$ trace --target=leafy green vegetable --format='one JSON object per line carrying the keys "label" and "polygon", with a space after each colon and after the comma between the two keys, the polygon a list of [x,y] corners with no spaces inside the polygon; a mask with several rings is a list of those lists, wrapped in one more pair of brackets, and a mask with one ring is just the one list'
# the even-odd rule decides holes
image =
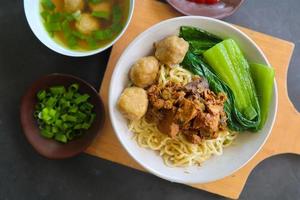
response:
{"label": "leafy green vegetable", "polygon": [[240,112],[248,119],[257,121],[258,125],[260,122],[260,110],[254,84],[250,73],[249,66],[248,62],[247,62],[235,41],[231,39],[227,39],[219,43],[202,54],[205,59],[214,71],[230,88],[232,90],[235,97],[235,105]]}
{"label": "leafy green vegetable", "polygon": [[181,63],[183,67],[190,71],[194,74],[204,77],[207,79],[210,86],[210,89],[216,93],[224,92],[227,96],[227,100],[224,105],[224,111],[226,112],[227,116],[227,121],[229,128],[233,130],[239,131],[246,130],[236,122],[232,112],[234,108],[234,98],[231,91],[229,87],[217,77],[214,73],[210,71],[209,67],[196,55],[194,54],[190,51],[188,51],[182,63]]}
{"label": "leafy green vegetable", "polygon": [[82,135],[92,124],[94,120],[96,115],[93,111],[94,106],[88,102],[90,96],[87,94],[81,94],[78,92],[79,88],[79,84],[73,84],[66,89],[64,86],[58,86],[50,87],[49,90],[42,90],[37,93],[38,104],[36,105],[36,109],[34,113],[34,117],[38,120],[39,127],[41,131],[41,135],[47,138],[53,138],[58,141],[65,143],[73,139]]}
{"label": "leafy green vegetable", "polygon": [[[224,111],[226,112],[228,125],[231,130],[239,131],[252,130],[257,130],[260,128],[258,126],[260,122],[260,113],[255,111],[255,115],[257,115],[253,120],[249,119],[235,106],[236,104],[235,96],[233,92],[229,86],[219,77],[215,73],[208,64],[204,61],[203,55],[198,52],[203,52],[207,49],[209,45],[199,45],[196,49],[196,46],[191,45],[194,41],[199,41],[199,43],[210,43],[211,45],[215,45],[221,41],[221,39],[207,32],[197,28],[184,26],[180,30],[180,36],[189,42],[190,48],[181,64],[185,68],[195,74],[205,77],[209,81],[210,89],[217,93],[224,92],[227,96],[227,100],[224,106]],[[253,107],[259,109],[259,105],[256,105],[257,100]],[[253,113],[246,113],[249,115],[253,115]],[[214,59],[218,59],[217,55]],[[255,99],[255,95],[253,98]]]}
{"label": "leafy green vegetable", "polygon": [[212,47],[216,44],[222,41],[222,39],[208,32],[198,28],[192,27],[182,26],[180,29],[180,35],[178,35],[184,39],[184,40],[188,41],[190,46],[190,50],[195,54],[197,55],[201,55],[203,52]]}
{"label": "leafy green vegetable", "polygon": [[190,47],[193,53],[197,55],[201,55],[203,53],[208,49],[214,46],[215,44],[214,42],[206,41],[191,41],[189,42],[190,46]]}
{"label": "leafy green vegetable", "polygon": [[256,89],[257,95],[258,97],[261,110],[261,122],[259,126],[259,129],[263,127],[267,119],[270,106],[273,94],[273,90],[274,78],[275,73],[273,68],[260,64],[250,64],[250,69],[251,73]]}
{"label": "leafy green vegetable", "polygon": [[180,32],[179,36],[183,38],[187,41],[194,41],[199,40],[204,41],[208,41],[212,42],[217,43],[221,42],[223,40],[221,38],[202,29],[194,27],[188,26],[181,26],[180,28]]}

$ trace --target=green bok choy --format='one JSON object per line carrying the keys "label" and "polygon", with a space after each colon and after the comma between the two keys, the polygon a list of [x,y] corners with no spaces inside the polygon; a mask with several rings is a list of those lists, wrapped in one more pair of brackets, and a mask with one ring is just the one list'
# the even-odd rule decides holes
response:
{"label": "green bok choy", "polygon": [[203,54],[205,60],[210,66],[216,74],[218,76],[230,87],[235,97],[235,105],[240,112],[249,120],[255,119],[260,124],[260,110],[258,100],[256,93],[255,88],[250,72],[249,65],[235,41],[231,39],[227,39],[219,43],[205,52]]}
{"label": "green bok choy", "polygon": [[261,111],[261,122],[259,126],[259,129],[263,127],[267,119],[271,102],[272,101],[273,91],[274,77],[275,73],[273,68],[260,64],[250,64],[250,69],[253,80],[256,88],[257,94],[259,100]]}
{"label": "green bok choy", "polygon": [[[249,65],[236,43],[230,39],[224,41],[220,38],[203,30],[193,27],[185,26],[181,27],[179,36],[189,42],[190,46],[189,50],[181,64],[185,68],[197,75],[203,76],[209,81],[210,89],[216,93],[224,92],[227,96],[227,101],[225,102],[224,109],[226,113],[228,126],[231,130],[238,131],[246,131],[244,130],[256,131],[263,127],[266,118],[265,109],[268,108],[269,103],[264,104],[257,98],[256,90],[258,91],[259,97],[263,94],[259,93],[267,88],[266,87],[260,90],[257,86],[260,78],[267,75],[256,68],[251,69],[252,75],[251,74]],[[270,102],[271,98],[269,94],[263,101]],[[253,82],[252,77],[255,72],[257,78]],[[260,105],[265,108],[262,110],[260,109]],[[272,84],[268,90],[272,88]],[[261,121],[261,114],[263,119]]]}

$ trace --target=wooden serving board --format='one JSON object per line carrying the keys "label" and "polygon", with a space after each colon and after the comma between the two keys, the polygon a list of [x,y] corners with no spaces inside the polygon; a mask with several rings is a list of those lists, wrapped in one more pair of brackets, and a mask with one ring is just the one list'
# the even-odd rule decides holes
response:
{"label": "wooden serving board", "polygon": [[[297,144],[300,139],[300,116],[290,101],[287,92],[287,72],[294,45],[293,43],[276,38],[241,27],[238,27],[255,41],[262,49],[276,71],[276,79],[278,86],[279,98],[278,111],[276,121],[272,133],[260,152],[245,166],[235,173],[221,180],[205,184],[190,185],[193,187],[211,192],[234,199],[238,198],[252,169],[260,162],[266,158],[277,154],[286,153],[295,153],[300,154],[300,145]],[[106,109],[108,108],[108,90],[111,76],[115,65],[122,52],[135,37],[149,27],[163,20],[174,17],[179,16],[179,14],[166,4],[153,0],[136,0],[135,10],[133,18],[129,27],[126,32],[118,42],[114,45],[102,84],[100,94],[104,102]],[[123,148],[117,139],[112,128],[108,114],[107,116],[104,128],[91,145],[86,152],[92,155],[140,170],[146,171],[131,158]]]}

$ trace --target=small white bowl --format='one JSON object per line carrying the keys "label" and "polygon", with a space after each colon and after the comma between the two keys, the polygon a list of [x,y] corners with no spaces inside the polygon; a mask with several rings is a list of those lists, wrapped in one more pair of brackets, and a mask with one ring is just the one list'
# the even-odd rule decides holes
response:
{"label": "small white bowl", "polygon": [[126,30],[131,20],[133,14],[134,8],[134,1],[136,0],[129,0],[129,4],[130,2],[128,17],[125,25],[123,29],[115,39],[106,45],[100,48],[94,50],[88,51],[81,51],[69,49],[65,47],[53,40],[50,36],[46,30],[42,21],[42,18],[40,14],[40,0],[24,0],[24,8],[26,17],[30,27],[33,32],[38,39],[45,45],[52,50],[63,55],[75,57],[83,57],[93,55],[101,52],[112,46],[124,33]]}
{"label": "small white bowl", "polygon": [[261,148],[267,139],[272,129],[277,111],[277,104],[278,98],[276,82],[274,80],[274,95],[271,104],[267,121],[263,129],[256,133],[240,133],[234,143],[229,147],[224,149],[223,155],[219,156],[214,156],[208,160],[201,166],[194,166],[186,168],[180,168],[176,167],[172,168],[165,165],[158,153],[151,150],[139,147],[135,140],[132,139],[133,133],[129,131],[126,120],[122,115],[117,108],[117,102],[120,95],[128,83],[128,73],[132,65],[136,60],[153,52],[153,43],[169,35],[175,34],[178,35],[179,27],[183,25],[199,27],[223,38],[232,38],[237,42],[247,58],[250,62],[261,63],[270,66],[270,64],[266,57],[259,47],[247,35],[228,23],[210,18],[204,17],[189,16],[176,18],[164,21],[152,27],[141,34],[129,45],[120,58],[116,66],[110,83],[109,100],[109,111],[112,124],[116,134],[123,146],[127,151],[139,164],[152,173],[162,178],[175,182],[190,184],[211,182],[225,177],[230,175],[242,167],[251,160]]}

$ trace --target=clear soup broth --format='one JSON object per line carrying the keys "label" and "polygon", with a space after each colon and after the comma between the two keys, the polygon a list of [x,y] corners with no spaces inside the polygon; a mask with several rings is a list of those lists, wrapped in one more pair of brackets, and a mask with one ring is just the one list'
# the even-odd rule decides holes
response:
{"label": "clear soup broth", "polygon": [[87,51],[103,47],[104,46],[114,40],[120,33],[125,25],[128,18],[129,8],[129,0],[40,0],[41,8],[41,14],[44,26],[47,31],[54,40],[65,47],[80,51]]}

